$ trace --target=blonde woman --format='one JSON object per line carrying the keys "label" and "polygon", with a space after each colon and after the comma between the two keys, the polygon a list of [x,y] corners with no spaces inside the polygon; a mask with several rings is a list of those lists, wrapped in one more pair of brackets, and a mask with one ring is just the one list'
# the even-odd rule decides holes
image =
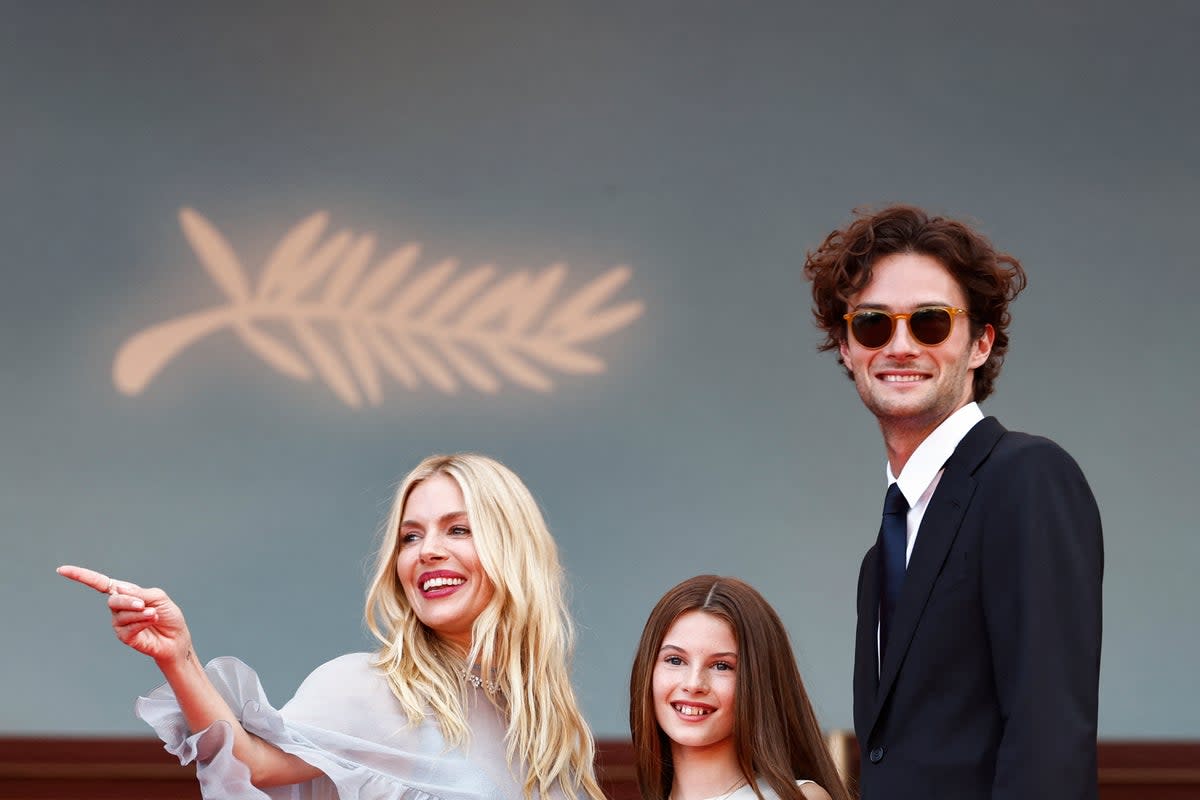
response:
{"label": "blonde woman", "polygon": [[382,646],[375,652],[344,655],[319,667],[305,680],[291,701],[277,711],[270,705],[253,670],[234,658],[219,658],[201,668],[181,611],[161,589],[146,589],[81,567],[61,566],[58,573],[107,594],[114,629],[120,641],[155,659],[167,683],[136,703],[137,714],[151,724],[183,764],[195,760],[204,798],[348,798],[382,800],[529,800],[540,797],[603,800],[593,773],[593,743],[569,684],[567,660],[573,639],[556,548],[534,499],[518,477],[498,462],[475,454],[427,458],[403,480],[388,516],[366,605],[367,624]]}

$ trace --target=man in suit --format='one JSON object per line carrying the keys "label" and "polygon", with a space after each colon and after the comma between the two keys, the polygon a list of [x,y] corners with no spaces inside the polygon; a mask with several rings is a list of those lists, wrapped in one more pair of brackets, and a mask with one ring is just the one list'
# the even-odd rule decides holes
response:
{"label": "man in suit", "polygon": [[977,404],[990,394],[1008,347],[1009,302],[1026,286],[1021,264],[967,225],[904,205],[857,216],[846,228],[834,232],[806,259],[805,274],[811,280],[817,324],[826,334],[821,350],[836,349],[865,406],[878,421],[886,450],[889,491],[878,541],[865,555],[859,574],[854,679],[854,720],[861,758],[860,787],[864,800],[1005,798],[1071,800],[1097,797],[1096,732],[1101,636],[1102,537],[1098,506],[1078,465],[1049,439],[1008,431],[993,417],[985,417]]}

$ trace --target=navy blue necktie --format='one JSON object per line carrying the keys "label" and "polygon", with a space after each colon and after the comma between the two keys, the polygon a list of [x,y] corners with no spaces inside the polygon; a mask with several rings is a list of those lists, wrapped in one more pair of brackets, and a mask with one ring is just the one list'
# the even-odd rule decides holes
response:
{"label": "navy blue necktie", "polygon": [[879,638],[880,662],[882,663],[891,624],[906,572],[907,522],[908,503],[896,483],[892,483],[889,487],[885,498],[879,540],[880,566],[880,625]]}

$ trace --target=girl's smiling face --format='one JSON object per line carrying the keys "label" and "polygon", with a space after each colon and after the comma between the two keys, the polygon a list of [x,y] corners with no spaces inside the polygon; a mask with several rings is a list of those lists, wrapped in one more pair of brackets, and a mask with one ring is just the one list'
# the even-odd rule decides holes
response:
{"label": "girl's smiling face", "polygon": [[670,627],[663,639],[652,674],[652,694],[657,722],[672,744],[672,753],[679,754],[681,749],[713,751],[733,749],[736,674],[738,658],[738,644],[731,626],[722,618],[700,610],[682,613]]}

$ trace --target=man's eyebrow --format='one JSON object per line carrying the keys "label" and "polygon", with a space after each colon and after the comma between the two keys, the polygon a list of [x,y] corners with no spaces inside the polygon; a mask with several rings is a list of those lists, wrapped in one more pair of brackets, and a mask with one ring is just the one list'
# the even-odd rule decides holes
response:
{"label": "man's eyebrow", "polygon": [[[929,300],[915,303],[908,307],[914,310],[922,308],[939,307],[956,307],[955,304],[944,300]],[[854,306],[851,310],[874,310],[889,311],[894,307],[887,304],[879,303],[861,303]]]}

